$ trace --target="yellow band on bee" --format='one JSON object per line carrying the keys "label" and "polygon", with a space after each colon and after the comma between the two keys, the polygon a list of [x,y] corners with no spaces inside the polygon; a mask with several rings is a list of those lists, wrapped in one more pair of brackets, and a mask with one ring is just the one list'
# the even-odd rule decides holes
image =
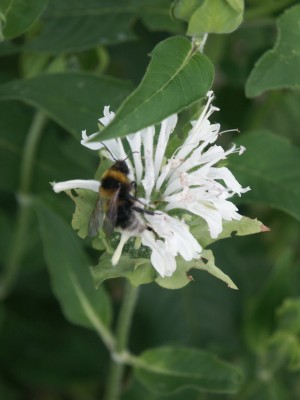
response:
{"label": "yellow band on bee", "polygon": [[119,182],[123,184],[127,184],[130,182],[127,176],[122,172],[117,170],[109,169],[102,175],[102,180],[109,177],[112,178],[116,179]]}

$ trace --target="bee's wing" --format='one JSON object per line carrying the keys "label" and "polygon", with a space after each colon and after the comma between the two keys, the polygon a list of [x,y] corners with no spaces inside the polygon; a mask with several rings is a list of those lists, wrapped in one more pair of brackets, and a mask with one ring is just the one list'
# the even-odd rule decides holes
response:
{"label": "bee's wing", "polygon": [[100,196],[96,203],[93,211],[90,218],[88,226],[88,235],[89,237],[93,237],[97,236],[98,232],[102,228],[104,219],[103,205],[103,201]]}
{"label": "bee's wing", "polygon": [[113,233],[116,224],[118,212],[118,203],[119,195],[121,187],[120,186],[111,199],[109,203],[108,210],[106,214],[105,218],[103,222],[103,230],[107,236],[111,236]]}

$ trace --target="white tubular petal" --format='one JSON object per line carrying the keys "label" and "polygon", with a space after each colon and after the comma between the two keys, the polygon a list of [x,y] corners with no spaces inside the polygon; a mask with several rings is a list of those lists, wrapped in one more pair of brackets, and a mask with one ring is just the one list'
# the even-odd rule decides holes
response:
{"label": "white tubular petal", "polygon": [[143,172],[143,167],[141,151],[141,134],[139,130],[137,133],[129,135],[126,137],[131,149],[132,153],[133,161],[134,161],[136,180],[137,184],[140,184],[142,178]]}
{"label": "white tubular petal", "polygon": [[[91,142],[89,141],[95,137],[95,136],[99,135],[99,132],[94,133],[89,136],[86,134],[86,130],[82,130],[82,137],[81,144],[86,147],[93,150],[98,150],[104,147],[100,140],[97,142]],[[115,115],[114,113],[109,111],[110,106],[105,106],[103,111],[104,117],[100,118],[99,121],[103,126],[107,126],[113,119]],[[110,142],[110,140],[105,142],[105,143]]]}
{"label": "white tubular petal", "polygon": [[95,192],[99,192],[100,184],[100,182],[96,180],[71,180],[62,182],[55,183],[55,182],[51,183],[53,190],[57,193],[68,190],[75,189],[87,189],[91,190]]}
{"label": "white tubular petal", "polygon": [[211,104],[214,98],[214,94],[213,91],[209,91],[207,94],[208,101],[207,102],[200,116],[193,126],[193,132],[191,132],[191,136],[193,134],[195,135],[197,131],[201,131],[201,129],[200,129],[204,121],[207,121],[214,111],[219,111],[219,109],[217,107],[211,106]]}
{"label": "white tubular petal", "polygon": [[110,107],[111,106],[105,106],[103,112],[104,117],[100,118],[99,117],[99,122],[104,126],[106,126],[114,119],[115,113],[111,111],[109,111]]}
{"label": "white tubular petal", "polygon": [[242,188],[242,187],[228,168],[224,167],[217,168],[211,167],[207,175],[209,178],[214,179],[219,179],[223,180],[228,189],[237,194],[240,196],[242,192],[243,193],[251,189],[249,188]]}
{"label": "white tubular petal", "polygon": [[155,187],[157,191],[159,191],[162,185],[166,179],[170,171],[171,165],[170,160],[162,169],[161,173],[156,181],[156,185]]}
{"label": "white tubular petal", "polygon": [[209,228],[210,234],[212,238],[216,238],[222,231],[222,216],[220,211],[216,209],[213,203],[207,195],[207,200],[206,198],[197,193],[198,189],[190,189],[190,190],[177,193],[174,195],[166,197],[164,200],[168,202],[165,210],[169,210],[178,208],[187,210],[194,214],[199,216],[203,218],[207,223]]}
{"label": "white tubular petal", "polygon": [[165,245],[166,251],[175,256],[179,254],[187,261],[199,258],[202,250],[201,246],[190,232],[188,227],[185,222],[172,217],[164,213],[158,213],[151,216],[146,214],[145,217],[149,223],[156,233],[165,240]]}
{"label": "white tubular petal", "polygon": [[243,146],[240,146],[239,151],[239,153],[237,154],[242,155],[246,150],[247,149]]}
{"label": "white tubular petal", "polygon": [[178,192],[178,191],[183,189],[184,187],[182,183],[182,181],[179,176],[177,179],[176,179],[166,187],[166,189],[164,192],[162,197],[164,198],[171,195],[172,194]]}
{"label": "white tubular petal", "polygon": [[169,117],[162,121],[159,135],[156,147],[155,159],[154,163],[155,173],[155,179],[157,179],[160,171],[163,159],[170,135],[173,132],[178,120],[177,116],[176,114]]}
{"label": "white tubular petal", "polygon": [[98,142],[89,142],[87,141],[91,139],[100,133],[98,132],[94,133],[89,136],[86,134],[86,130],[83,130],[82,133],[82,139],[80,143],[84,146],[90,149],[94,150],[98,150],[102,148],[103,147],[102,143]]}
{"label": "white tubular petal", "polygon": [[170,254],[166,251],[164,243],[160,241],[157,241],[156,244],[155,248],[152,248],[151,261],[151,262],[153,266],[160,274],[163,277],[167,276],[168,277],[172,276],[176,269],[176,261],[175,257]]}
{"label": "white tubular petal", "polygon": [[[167,248],[172,246],[172,249],[176,250],[186,261],[190,261],[193,259],[199,259],[202,249],[202,248],[195,238],[190,232],[188,226],[182,221],[178,221],[173,218],[173,221],[176,222],[172,227],[174,238],[166,242]],[[171,252],[171,248],[169,251]]]}
{"label": "white tubular petal", "polygon": [[160,240],[155,240],[153,233],[146,230],[141,233],[142,244],[148,247],[152,250],[151,257],[150,259],[153,266],[162,277],[169,276],[173,274],[176,269],[176,261],[174,256],[167,251],[164,243]]}
{"label": "white tubular petal", "polygon": [[182,163],[182,161],[174,158],[173,158],[168,161],[168,162],[162,169],[161,173],[158,178],[156,182],[156,190],[160,190],[161,187],[164,182],[171,176],[176,173],[175,170],[176,172],[178,168]]}
{"label": "white tubular petal", "polygon": [[181,190],[185,190],[187,188],[192,184],[193,184],[190,178],[191,175],[185,172],[181,172],[177,178],[172,180],[173,181],[169,181],[167,186],[164,192],[162,197],[164,198],[173,194]]}
{"label": "white tubular petal", "polygon": [[212,207],[208,206],[199,203],[195,203],[190,205],[187,209],[191,212],[201,217],[207,222],[211,238],[217,238],[218,236],[222,231],[222,217],[220,212],[211,208]]}
{"label": "white tubular petal", "polygon": [[123,249],[124,246],[131,236],[131,234],[130,233],[126,231],[122,231],[120,241],[112,257],[111,261],[114,267],[115,266],[116,266],[121,256]]}
{"label": "white tubular petal", "polygon": [[214,111],[219,109],[210,105],[214,97],[212,92],[207,93],[208,100],[198,120],[192,123],[193,127],[189,132],[187,137],[184,143],[181,148],[177,154],[177,157],[183,159],[196,147],[199,145],[200,141],[206,141],[207,143],[211,143],[216,140],[217,136],[215,130],[210,128],[210,123],[208,119]]}
{"label": "white tubular petal", "polygon": [[153,139],[155,132],[154,126],[150,126],[141,132],[144,150],[145,166],[145,171],[144,178],[141,182],[145,190],[145,197],[147,202],[149,202],[151,195],[152,190],[154,186],[155,180],[154,168],[153,157]]}
{"label": "white tubular petal", "polygon": [[206,164],[214,165],[221,160],[226,158],[225,152],[221,146],[214,145],[207,150],[204,154],[201,154],[201,148],[196,148],[192,153],[170,176],[168,184],[172,183],[176,179],[179,177],[182,172],[187,172],[192,169],[198,166]]}
{"label": "white tubular petal", "polygon": [[124,148],[122,141],[120,138],[116,138],[116,142],[118,147],[118,151],[119,157],[118,156],[119,161],[120,159],[122,160],[126,158],[127,156],[127,155]]}
{"label": "white tubular petal", "polygon": [[107,148],[109,151],[109,153],[106,153],[112,161],[124,159],[126,157],[123,146],[121,145],[120,147],[120,143],[116,138],[104,141],[103,142],[102,148]]}
{"label": "white tubular petal", "polygon": [[238,210],[236,206],[231,202],[226,200],[221,199],[217,199],[212,201],[212,202],[221,215],[222,219],[226,220],[227,221],[236,220],[240,220],[241,219],[241,215],[237,213]]}

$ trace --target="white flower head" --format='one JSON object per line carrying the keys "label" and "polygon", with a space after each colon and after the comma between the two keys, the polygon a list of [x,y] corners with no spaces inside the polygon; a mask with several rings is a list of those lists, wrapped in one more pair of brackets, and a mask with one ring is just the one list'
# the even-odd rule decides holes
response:
{"label": "white flower head", "polygon": [[[126,160],[129,170],[129,176],[143,193],[136,204],[140,209],[139,213],[134,211],[135,217],[144,228],[132,231],[122,230],[120,241],[112,258],[112,263],[116,265],[121,255],[124,246],[131,236],[140,236],[142,245],[151,249],[150,259],[153,266],[162,277],[172,275],[176,269],[176,257],[181,257],[187,261],[199,259],[202,251],[202,247],[191,233],[188,224],[178,217],[178,210],[183,210],[200,217],[206,221],[208,228],[208,232],[212,238],[217,238],[222,231],[223,221],[240,220],[241,216],[236,207],[229,199],[234,195],[239,195],[251,189],[242,187],[227,167],[217,165],[220,161],[226,159],[228,155],[233,153],[242,154],[245,149],[234,145],[226,152],[221,146],[214,144],[220,134],[220,125],[208,121],[211,114],[218,109],[212,105],[213,94],[210,90],[207,95],[208,99],[203,111],[197,120],[191,122],[191,128],[181,146],[176,150],[171,158],[165,157],[168,143],[177,123],[177,115],[173,115],[162,121],[158,131],[152,126],[127,136],[123,141],[119,138],[95,142],[89,142],[97,133],[88,136],[83,130],[81,144],[93,150],[101,150],[102,154],[113,161],[118,160]],[[100,182],[92,180],[88,181],[77,180],[52,184],[55,192],[76,188],[81,188],[99,191]],[[98,121],[106,127],[114,118],[114,114],[107,105],[104,109],[104,117]],[[124,147],[125,141],[131,152],[128,158]],[[151,213],[143,212],[143,207]],[[155,209],[154,204],[159,204]]]}

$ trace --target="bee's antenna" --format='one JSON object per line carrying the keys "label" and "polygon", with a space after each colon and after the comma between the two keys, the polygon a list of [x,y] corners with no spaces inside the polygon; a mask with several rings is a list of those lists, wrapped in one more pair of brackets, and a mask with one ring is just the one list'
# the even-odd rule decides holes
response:
{"label": "bee's antenna", "polygon": [[140,153],[137,151],[133,151],[123,160],[121,161],[126,161],[131,155],[135,153]]}
{"label": "bee's antenna", "polygon": [[109,153],[114,161],[119,161],[117,160],[116,160],[111,152],[106,145],[102,142],[100,142],[106,149]]}
{"label": "bee's antenna", "polygon": [[[111,156],[113,160],[117,162],[118,160],[114,158],[113,154],[111,152],[106,145],[102,142],[100,142],[106,149],[109,153]],[[133,151],[123,160],[121,161],[123,161],[127,160],[132,154],[137,153],[139,152],[137,151]]]}

